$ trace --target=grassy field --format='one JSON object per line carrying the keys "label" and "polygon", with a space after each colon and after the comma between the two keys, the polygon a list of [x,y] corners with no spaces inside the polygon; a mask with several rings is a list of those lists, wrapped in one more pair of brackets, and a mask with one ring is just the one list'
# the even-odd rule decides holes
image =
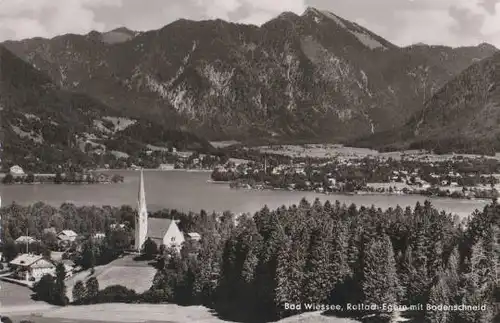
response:
{"label": "grassy field", "polygon": [[148,263],[143,261],[134,261],[132,255],[129,255],[116,260],[107,265],[96,267],[93,276],[89,270],[78,273],[66,281],[68,298],[72,299],[72,293],[73,287],[79,279],[84,282],[92,277],[96,277],[99,283],[100,290],[112,285],[121,285],[134,290],[139,293],[146,291],[150,288],[155,274],[156,274],[156,269],[148,265]]}
{"label": "grassy field", "polygon": [[7,306],[27,305],[31,305],[37,303],[31,299],[32,292],[29,288],[15,284],[3,281],[0,281],[0,308]]}
{"label": "grassy field", "polygon": [[[480,158],[480,155],[466,154],[449,154],[437,155],[416,150],[389,152],[381,153],[375,150],[364,148],[345,147],[340,145],[328,144],[306,144],[302,145],[284,145],[262,146],[256,148],[265,153],[278,154],[297,158],[309,156],[315,158],[331,158],[336,156],[345,158],[354,157],[358,158],[368,156],[375,156],[388,158],[399,159],[404,155],[409,155],[433,162],[448,160],[454,157]],[[494,156],[487,156],[490,158],[500,159],[500,153],[498,153]]]}
{"label": "grassy field", "polygon": [[378,152],[370,149],[358,148],[344,147],[339,145],[327,144],[307,144],[305,145],[289,145],[263,146],[257,147],[262,153],[279,154],[292,157],[305,157],[307,156],[315,158],[329,158],[337,156],[349,157],[350,156],[355,157],[371,155],[378,155]]}

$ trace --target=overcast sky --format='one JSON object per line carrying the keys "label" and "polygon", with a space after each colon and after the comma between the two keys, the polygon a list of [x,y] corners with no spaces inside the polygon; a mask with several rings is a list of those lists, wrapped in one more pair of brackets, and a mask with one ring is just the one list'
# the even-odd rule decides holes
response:
{"label": "overcast sky", "polygon": [[236,22],[251,23],[259,25],[284,11],[291,11],[301,14],[307,6],[328,10],[349,20],[355,21],[398,45],[406,45],[419,42],[456,46],[463,45],[475,45],[482,42],[489,42],[500,48],[500,0],[0,0],[0,41],[11,39],[20,39],[38,36],[49,37],[66,33],[86,33],[92,30],[104,31],[123,26],[136,30],[146,30],[157,29],[179,18],[196,19],[219,18]]}

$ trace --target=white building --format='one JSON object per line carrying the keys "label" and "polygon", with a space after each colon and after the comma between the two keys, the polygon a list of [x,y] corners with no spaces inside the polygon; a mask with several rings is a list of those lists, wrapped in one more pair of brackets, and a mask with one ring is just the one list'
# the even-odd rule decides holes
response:
{"label": "white building", "polygon": [[39,255],[25,254],[21,254],[9,263],[9,266],[14,270],[14,276],[20,279],[28,281],[39,281],[44,275],[48,274],[55,275],[55,271],[56,267],[53,263],[45,259]]}
{"label": "white building", "polygon": [[98,240],[103,239],[107,236],[103,233],[99,232],[97,234],[96,232],[93,236],[93,238]]}
{"label": "white building", "polygon": [[171,219],[155,218],[148,218],[145,195],[143,171],[141,169],[138,201],[138,211],[135,224],[135,238],[134,249],[137,251],[141,251],[145,241],[149,238],[159,246],[164,245],[168,247],[173,247],[180,251],[181,246],[185,240],[183,234],[177,226],[177,221]]}
{"label": "white building", "polygon": [[151,218],[148,222],[148,227],[147,238],[149,238],[153,241],[159,246],[164,244],[167,248],[172,247],[180,251],[182,245],[185,240],[183,234],[178,227],[176,221],[171,219],[155,218]]}
{"label": "white building", "polygon": [[193,241],[197,241],[201,240],[201,235],[199,233],[193,232],[191,232],[187,234],[188,238]]}
{"label": "white building", "polygon": [[15,241],[15,243],[23,244],[34,243],[38,241],[34,238],[29,236],[19,236]]}
{"label": "white building", "polygon": [[14,176],[20,176],[25,174],[23,170],[20,166],[16,165],[15,165],[10,168],[10,174]]}
{"label": "white building", "polygon": [[76,241],[76,240],[78,236],[79,235],[72,230],[62,230],[57,236],[58,239],[62,241],[68,241],[72,242]]}

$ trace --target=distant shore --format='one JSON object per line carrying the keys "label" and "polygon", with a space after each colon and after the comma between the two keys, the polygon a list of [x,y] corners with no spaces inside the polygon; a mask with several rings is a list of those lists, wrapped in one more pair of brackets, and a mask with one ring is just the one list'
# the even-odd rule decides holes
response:
{"label": "distant shore", "polygon": [[[236,187],[232,188],[236,190],[259,191],[271,191],[276,190],[280,191],[301,192],[305,192],[321,194],[325,195],[360,196],[420,196],[428,198],[437,198],[455,200],[461,200],[465,201],[469,200],[482,201],[491,201],[491,198],[475,197],[456,197],[448,196],[428,195],[417,193],[390,192],[374,192],[358,190],[359,191],[349,192],[342,191],[334,192],[323,192],[312,190],[298,190],[285,188],[273,187],[264,188],[244,187]],[[225,181],[221,181],[207,180],[207,183],[214,184],[230,184],[230,182]]]}
{"label": "distant shore", "polygon": [[[166,172],[177,171],[190,172],[211,173],[214,171],[210,169],[171,169],[151,168],[143,168],[144,171],[157,171]],[[138,171],[141,169],[107,169],[103,168],[105,169],[95,169],[95,171],[105,172],[108,171]]]}

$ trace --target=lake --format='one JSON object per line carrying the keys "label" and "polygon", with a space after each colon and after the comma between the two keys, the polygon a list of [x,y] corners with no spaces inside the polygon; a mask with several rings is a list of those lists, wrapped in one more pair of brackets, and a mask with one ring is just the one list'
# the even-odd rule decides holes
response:
{"label": "lake", "polygon": [[[227,210],[237,213],[244,212],[255,212],[266,204],[271,208],[276,208],[282,205],[298,204],[301,198],[305,197],[312,202],[317,196],[322,201],[329,200],[333,202],[337,200],[343,203],[369,206],[374,205],[383,209],[399,205],[403,207],[409,206],[414,207],[417,201],[423,202],[426,198],[421,196],[411,195],[404,196],[390,195],[327,195],[311,192],[296,192],[275,190],[271,191],[249,190],[242,189],[238,190],[230,189],[228,184],[216,184],[207,182],[210,178],[210,173],[204,172],[169,171],[152,171],[144,171],[146,198],[149,211],[165,208],[196,212],[201,210],[221,212]],[[0,185],[0,189],[3,205],[9,204],[13,201],[25,205],[41,201],[56,206],[68,201],[77,205],[108,205],[119,206],[125,204],[136,206],[140,173],[136,171],[116,170],[111,172],[124,176],[124,183],[116,184],[69,185],[46,184],[24,185]],[[489,202],[482,200],[463,200],[439,198],[428,198],[436,208],[464,217],[469,215],[476,209],[481,209]]]}

